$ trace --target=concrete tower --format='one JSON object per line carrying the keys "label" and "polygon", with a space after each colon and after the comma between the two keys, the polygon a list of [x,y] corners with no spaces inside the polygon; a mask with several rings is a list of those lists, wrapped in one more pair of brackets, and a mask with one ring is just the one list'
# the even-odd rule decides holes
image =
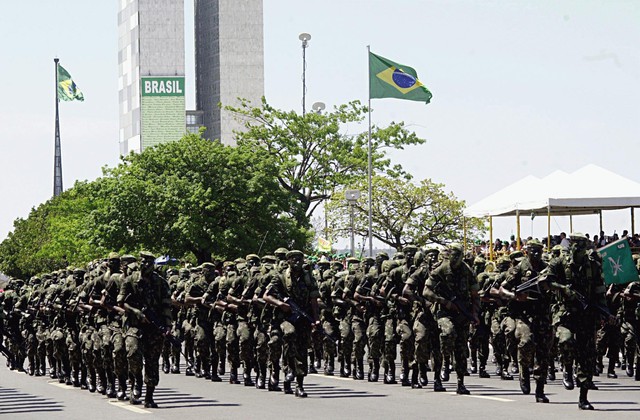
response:
{"label": "concrete tower", "polygon": [[241,123],[235,121],[229,113],[220,109],[218,105],[238,105],[237,97],[250,100],[253,106],[259,106],[264,90],[263,0],[195,0],[195,42],[196,84],[196,106],[203,114],[203,125],[208,128],[204,136],[211,139],[220,139],[225,144],[235,145],[233,131],[242,129]]}

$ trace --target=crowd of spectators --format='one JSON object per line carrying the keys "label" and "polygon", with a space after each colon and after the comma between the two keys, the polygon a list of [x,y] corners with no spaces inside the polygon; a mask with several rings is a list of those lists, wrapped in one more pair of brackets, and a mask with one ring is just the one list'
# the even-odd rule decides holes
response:
{"label": "crowd of spectators", "polygon": [[[626,238],[632,248],[640,248],[640,234],[636,233],[630,236],[627,230],[623,230],[622,235],[618,235],[615,230],[612,235],[607,235],[602,230],[599,235],[595,235],[585,234],[592,242],[594,249],[598,249],[622,238]],[[493,243],[493,249],[494,255],[507,255],[519,249],[515,235],[511,235],[509,240],[502,240],[497,237]],[[565,232],[562,232],[558,235],[552,235],[550,240],[551,247],[559,245],[566,249],[570,247],[570,241]],[[490,241],[483,240],[481,241],[476,241],[474,245],[474,254],[488,256],[490,252]],[[530,236],[521,240],[520,249],[524,248],[527,241],[534,239]],[[546,245],[549,238],[536,238]]]}

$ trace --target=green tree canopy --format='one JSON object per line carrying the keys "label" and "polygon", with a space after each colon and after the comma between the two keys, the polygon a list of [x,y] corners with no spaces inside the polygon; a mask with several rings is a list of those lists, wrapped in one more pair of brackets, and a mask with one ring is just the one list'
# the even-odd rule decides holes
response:
{"label": "green tree canopy", "polygon": [[[399,250],[405,245],[410,243],[422,246],[426,244],[445,244],[455,241],[461,241],[463,237],[463,211],[465,203],[459,200],[451,193],[445,193],[443,184],[435,183],[429,179],[423,180],[417,185],[410,180],[380,176],[375,176],[372,180],[372,234],[374,238]],[[350,235],[350,209],[344,197],[344,191],[336,194],[328,204],[329,224],[333,230],[333,236],[344,237]],[[368,195],[364,193],[353,207],[354,215],[354,231],[357,236],[368,237]],[[484,224],[478,219],[467,219],[467,238],[474,238],[484,230]],[[362,182],[354,187],[364,192],[368,188],[366,183]]]}
{"label": "green tree canopy", "polygon": [[199,263],[211,260],[212,254],[219,257],[234,258],[258,251],[262,243],[263,250],[282,246],[304,245],[307,232],[286,214],[292,205],[293,197],[279,187],[277,181],[278,167],[270,155],[263,150],[241,145],[237,147],[224,146],[218,141],[208,141],[195,134],[189,134],[179,141],[160,145],[126,157],[118,167],[106,170],[99,198],[108,204],[93,213],[94,243],[103,249],[128,250],[143,248],[177,257],[193,255]]}
{"label": "green tree canopy", "polygon": [[[279,170],[277,177],[281,187],[292,194],[300,205],[291,210],[299,224],[306,224],[319,204],[330,197],[334,191],[357,182],[367,174],[368,162],[368,131],[347,135],[347,130],[358,126],[367,116],[368,108],[355,101],[335,107],[332,112],[299,114],[293,111],[283,111],[270,106],[263,97],[262,107],[251,107],[246,101],[240,107],[225,107],[245,123],[246,131],[236,133],[239,145],[263,149],[276,160]],[[404,123],[392,123],[385,127],[372,127],[371,155],[373,170],[380,172],[386,172],[395,176],[404,174],[400,166],[392,166],[386,152],[391,149],[402,149],[408,145],[421,144],[425,141],[405,128]]]}

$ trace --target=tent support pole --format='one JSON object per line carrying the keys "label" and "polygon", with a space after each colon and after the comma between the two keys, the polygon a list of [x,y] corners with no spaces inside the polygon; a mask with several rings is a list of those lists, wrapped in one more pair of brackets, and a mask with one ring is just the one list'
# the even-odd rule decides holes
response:
{"label": "tent support pole", "polygon": [[635,216],[634,207],[632,207],[630,208],[631,216],[631,236],[633,237],[635,234],[635,219],[634,214]]}
{"label": "tent support pole", "polygon": [[489,255],[490,261],[493,261],[494,259],[493,238],[493,231],[492,216],[489,216],[489,224],[490,236],[490,240]]}
{"label": "tent support pole", "polygon": [[569,216],[570,226],[570,233],[572,233],[574,231],[573,226],[573,221],[571,213]]}
{"label": "tent support pole", "polygon": [[604,231],[603,226],[602,214],[602,210],[600,210],[598,211],[599,217],[599,222],[600,232],[602,232]]}
{"label": "tent support pole", "polygon": [[547,238],[547,249],[549,250],[551,247],[551,233],[550,228],[551,220],[550,205],[548,205],[547,210],[548,233]]}
{"label": "tent support pole", "polygon": [[467,247],[467,235],[466,218],[467,217],[463,216],[463,248],[465,253],[466,253]]}
{"label": "tent support pole", "polygon": [[516,249],[519,250],[521,249],[521,231],[520,218],[520,214],[519,210],[516,210],[517,231],[517,244]]}

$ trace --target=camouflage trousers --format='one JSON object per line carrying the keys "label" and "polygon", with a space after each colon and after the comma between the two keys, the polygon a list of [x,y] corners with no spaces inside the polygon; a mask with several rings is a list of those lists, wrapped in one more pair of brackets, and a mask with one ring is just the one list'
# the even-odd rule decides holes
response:
{"label": "camouflage trousers", "polygon": [[272,322],[268,328],[268,344],[267,342],[269,357],[268,355],[269,366],[271,370],[280,370],[280,360],[282,356],[283,352],[283,335],[282,331],[280,327],[280,323]]}
{"label": "camouflage trousers", "polygon": [[442,366],[442,354],[438,350],[440,346],[438,331],[438,325],[432,313],[428,311],[420,311],[415,318],[413,325],[413,332],[415,344],[414,355],[414,362],[418,364],[425,364],[429,362],[432,354],[434,359],[434,365]]}
{"label": "camouflage trousers", "polygon": [[340,362],[350,363],[352,357],[354,337],[352,329],[352,321],[351,316],[346,316],[345,318],[341,319],[339,325],[340,335],[339,352],[338,357]]}
{"label": "camouflage trousers", "polygon": [[231,368],[238,368],[240,365],[239,342],[238,329],[238,322],[231,322],[226,325],[226,343],[227,359],[229,362]]}
{"label": "camouflage trousers", "polygon": [[239,358],[243,365],[244,369],[248,372],[251,370],[254,357],[254,352],[253,333],[251,325],[247,321],[239,320],[237,326],[237,331],[239,355]]}
{"label": "camouflage trousers", "polygon": [[163,343],[163,337],[155,331],[148,329],[140,329],[135,327],[124,330],[124,336],[130,375],[136,378],[140,377],[144,366],[144,383],[148,386],[157,386],[159,382],[159,361]]}
{"label": "camouflage trousers", "polygon": [[385,368],[390,366],[394,364],[397,357],[397,340],[396,325],[397,321],[395,316],[390,315],[386,317],[384,325],[384,341],[383,364]]}
{"label": "camouflage trousers", "polygon": [[607,355],[611,363],[619,362],[619,356],[621,337],[621,329],[619,324],[613,325],[605,323],[598,329],[596,336],[596,349],[597,355],[601,357]]}
{"label": "camouflage trousers", "polygon": [[[335,342],[326,337],[322,340],[323,357],[326,361],[335,357],[337,352]],[[336,338],[339,328],[337,321],[332,317],[325,317],[322,322],[322,326],[326,333],[330,336]]]}
{"label": "camouflage trousers", "polygon": [[369,318],[368,324],[366,332],[369,346],[368,359],[369,363],[372,363],[374,359],[378,360],[382,357],[384,345],[384,331],[382,322],[379,316],[374,315]]}
{"label": "camouflage trousers", "polygon": [[[213,334],[213,328],[211,324],[204,320],[199,320],[196,325],[191,329],[195,351],[196,363],[196,368],[200,368],[203,373],[208,373],[213,365],[214,370],[217,368],[218,360]],[[179,349],[175,349],[177,350],[179,355]]]}
{"label": "camouflage trousers", "polygon": [[217,321],[214,326],[214,331],[215,351],[217,354],[220,362],[223,363],[226,359],[226,344],[227,332],[226,327],[221,321]]}
{"label": "camouflage trousers", "polygon": [[627,364],[634,364],[634,359],[640,364],[640,340],[638,337],[638,333],[640,333],[640,320],[623,322],[622,327],[622,334],[624,338],[625,357]]}
{"label": "camouflage trousers", "polygon": [[[444,356],[449,354],[453,354],[455,365],[455,369],[458,379],[462,379],[467,371],[468,345],[469,325],[468,321],[462,321],[449,317],[442,317],[437,319],[439,334],[441,354]],[[438,366],[434,363],[434,371],[438,372]]]}
{"label": "camouflage trousers", "polygon": [[308,364],[307,351],[311,343],[311,331],[306,319],[301,318],[295,324],[285,320],[281,323],[280,327],[282,332],[283,346],[283,360],[290,371],[293,371],[296,377],[301,377],[306,376],[308,369]]}
{"label": "camouflage trousers", "polygon": [[595,339],[597,323],[596,317],[592,313],[586,312],[582,312],[579,314],[573,314],[564,318],[560,325],[557,328],[556,335],[558,338],[558,347],[562,363],[565,368],[572,368],[575,359],[576,365],[576,376],[578,385],[589,383],[593,377],[596,359],[596,350]]}
{"label": "camouflage trousers", "polygon": [[355,364],[358,360],[362,360],[364,358],[367,341],[367,326],[365,322],[361,316],[353,316],[352,319],[351,330],[353,334],[353,339],[352,362]]}
{"label": "camouflage trousers", "polygon": [[515,319],[515,338],[517,343],[519,368],[521,373],[528,370],[533,372],[533,376],[536,381],[546,379],[549,365],[549,352],[552,341],[552,330],[550,322],[542,321],[536,317],[530,316],[524,316]]}

